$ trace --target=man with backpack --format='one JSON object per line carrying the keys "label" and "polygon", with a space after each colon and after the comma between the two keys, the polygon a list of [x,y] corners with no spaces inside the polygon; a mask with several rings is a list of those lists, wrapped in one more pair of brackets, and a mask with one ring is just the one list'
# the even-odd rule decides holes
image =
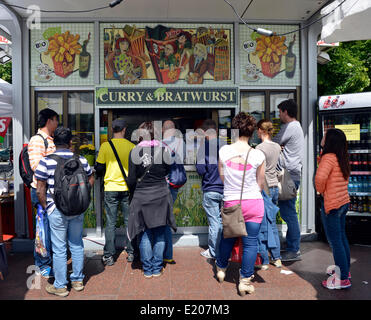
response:
{"label": "man with backpack", "polygon": [[51,294],[64,297],[68,295],[67,284],[67,243],[71,252],[73,272],[70,276],[71,285],[74,290],[79,291],[84,290],[83,280],[84,276],[83,272],[84,260],[83,230],[84,214],[90,203],[90,192],[94,182],[94,177],[91,169],[87,161],[84,157],[75,156],[71,151],[72,134],[69,128],[59,127],[55,130],[54,137],[54,141],[56,148],[56,152],[41,159],[35,173],[37,181],[37,194],[40,204],[47,214],[50,227],[51,239],[53,255],[53,267],[55,280],[53,284],[47,284],[46,291]]}
{"label": "man with backpack", "polygon": [[[28,152],[29,166],[26,162],[24,166],[28,172],[28,177],[29,181],[32,181],[31,185],[31,199],[32,205],[36,208],[39,201],[36,192],[37,183],[34,174],[41,159],[46,156],[55,152],[56,148],[53,139],[53,135],[58,125],[58,114],[54,111],[48,108],[47,108],[40,111],[38,115],[38,132],[30,140],[27,148]],[[43,220],[44,224],[46,257],[41,256],[34,248],[34,252],[35,265],[39,267],[40,273],[44,278],[49,278],[54,276],[51,266],[52,261],[50,235],[50,231],[47,217],[45,215]]]}
{"label": "man with backpack", "polygon": [[112,121],[113,139],[108,142],[104,142],[101,146],[99,152],[96,162],[96,176],[104,176],[104,203],[106,214],[105,241],[104,252],[102,259],[103,265],[111,266],[115,263],[114,256],[116,254],[115,243],[115,234],[118,209],[121,204],[125,227],[124,236],[124,241],[126,245],[127,257],[128,262],[134,262],[134,249],[132,244],[127,237],[127,229],[129,213],[129,190],[127,184],[127,180],[130,151],[136,146],[132,143],[124,138],[127,126],[125,120],[119,118]]}
{"label": "man with backpack", "polygon": [[199,148],[197,156],[196,170],[202,178],[203,202],[203,207],[206,213],[209,225],[208,244],[208,249],[200,253],[202,256],[209,259],[215,259],[218,257],[222,228],[222,221],[220,211],[222,203],[224,186],[218,171],[218,158],[219,150],[222,145],[219,141],[217,134],[217,126],[214,120],[210,119],[206,119],[203,124],[202,127],[205,133],[204,146]]}

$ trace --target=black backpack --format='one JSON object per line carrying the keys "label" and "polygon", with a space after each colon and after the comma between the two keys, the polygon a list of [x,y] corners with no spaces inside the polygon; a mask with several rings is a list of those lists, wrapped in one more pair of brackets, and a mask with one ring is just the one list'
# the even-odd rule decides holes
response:
{"label": "black backpack", "polygon": [[[19,156],[19,172],[22,179],[25,185],[29,188],[31,188],[31,184],[33,180],[33,177],[34,173],[30,165],[28,150],[28,145],[26,145],[22,150]],[[39,133],[35,135],[38,135],[44,140],[45,150],[46,151],[48,147],[48,143],[46,139]]]}
{"label": "black backpack", "polygon": [[73,216],[81,214],[88,209],[91,199],[91,188],[87,174],[78,156],[75,155],[68,159],[63,158],[55,154],[52,154],[47,157],[55,160],[57,164],[54,175],[54,193],[53,198],[56,205],[57,209],[67,216]]}

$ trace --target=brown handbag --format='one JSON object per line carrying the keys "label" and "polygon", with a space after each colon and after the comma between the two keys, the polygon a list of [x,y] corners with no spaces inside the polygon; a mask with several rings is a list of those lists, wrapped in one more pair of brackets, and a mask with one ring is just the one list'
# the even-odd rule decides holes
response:
{"label": "brown handbag", "polygon": [[241,206],[243,191],[245,176],[247,160],[249,154],[252,148],[250,148],[247,154],[244,165],[244,170],[243,174],[241,191],[240,198],[240,203],[236,205],[226,208],[222,205],[221,212],[223,228],[223,238],[232,238],[244,236],[247,236],[246,226],[242,212],[242,208]]}

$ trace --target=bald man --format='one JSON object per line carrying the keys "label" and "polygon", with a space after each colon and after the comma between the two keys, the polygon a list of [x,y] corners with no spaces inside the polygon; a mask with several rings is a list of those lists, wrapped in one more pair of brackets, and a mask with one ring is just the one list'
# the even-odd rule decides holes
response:
{"label": "bald man", "polygon": [[[175,162],[183,164],[184,162],[185,148],[185,144],[182,138],[177,137],[177,133],[181,134],[176,128],[174,122],[170,120],[166,120],[163,124],[162,130],[163,136],[163,140],[162,142],[164,147],[169,149],[170,153],[175,152]],[[172,233],[170,227],[166,226],[165,237],[165,244],[164,259],[163,259],[165,263],[174,264],[173,256]],[[179,188],[174,188],[168,183],[174,204],[176,200]]]}

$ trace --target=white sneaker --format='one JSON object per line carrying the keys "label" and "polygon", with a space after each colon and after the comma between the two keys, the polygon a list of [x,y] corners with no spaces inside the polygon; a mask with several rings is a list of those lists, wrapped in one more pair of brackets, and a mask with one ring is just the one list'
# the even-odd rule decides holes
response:
{"label": "white sneaker", "polygon": [[200,253],[201,255],[202,256],[208,259],[216,259],[212,256],[211,255],[209,249],[206,250]]}

